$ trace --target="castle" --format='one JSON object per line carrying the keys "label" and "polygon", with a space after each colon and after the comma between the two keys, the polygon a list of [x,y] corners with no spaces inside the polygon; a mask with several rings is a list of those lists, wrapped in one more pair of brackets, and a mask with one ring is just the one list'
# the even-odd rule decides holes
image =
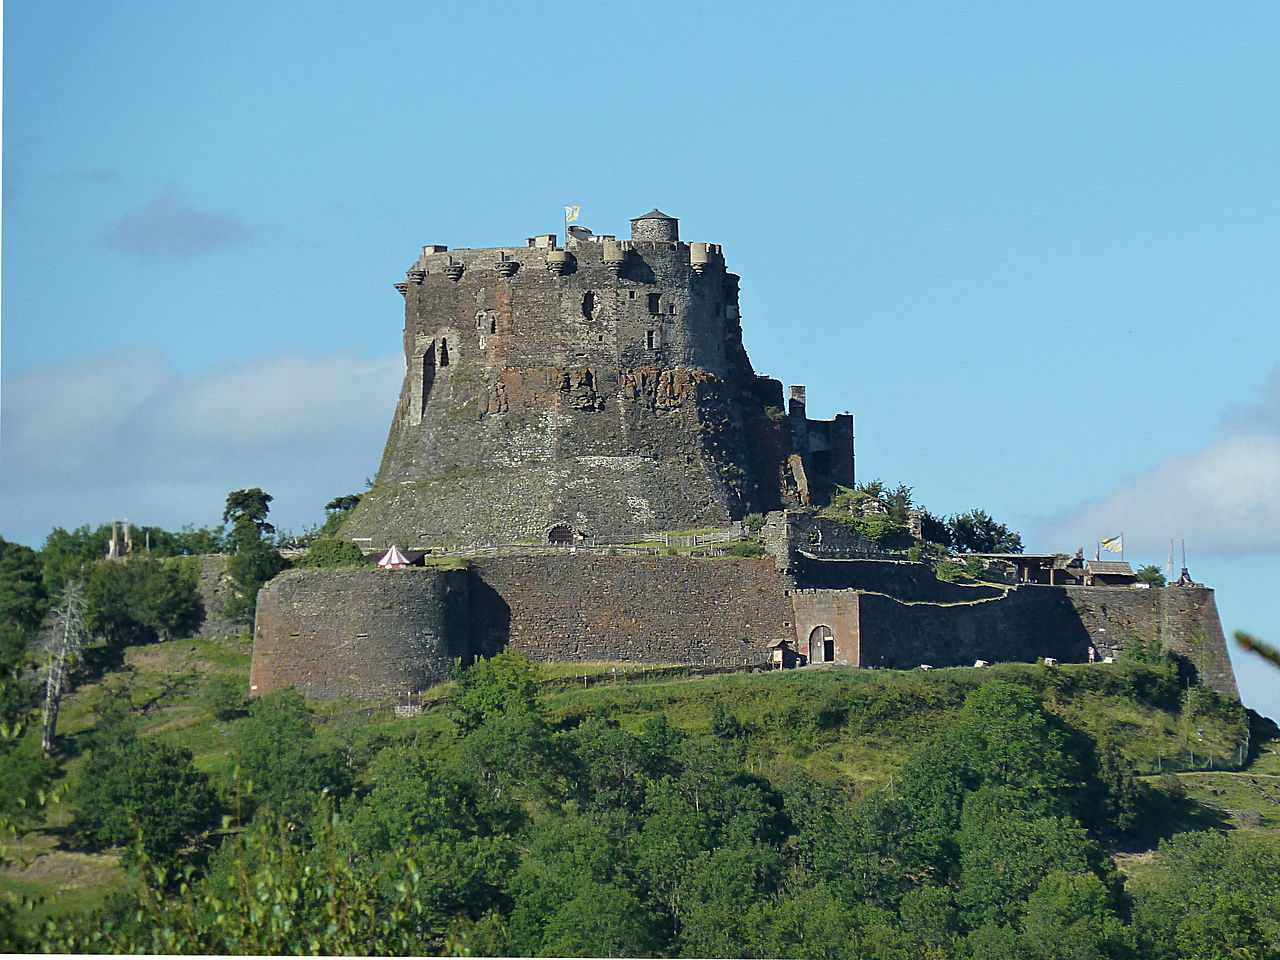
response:
{"label": "castle", "polygon": [[728,272],[718,244],[679,242],[677,221],[656,210],[632,221],[631,240],[590,236],[556,247],[554,235],[532,236],[523,247],[453,251],[428,245],[398,288],[405,298],[406,373],[375,488],[363,498],[343,532],[360,543],[483,545],[508,542],[628,541],[653,530],[723,526],[747,514],[807,504],[814,473],[846,486],[853,484],[853,429],[850,415],[820,422],[805,418],[803,388],[793,388],[790,412],[784,415],[781,383],[755,374],[742,344],[737,276]]}
{"label": "castle", "polygon": [[[680,241],[677,220],[655,210],[632,221],[629,241],[572,228],[562,247],[554,234],[530,237],[524,246],[462,251],[427,245],[397,288],[405,298],[405,376],[376,482],[345,523],[342,534],[372,553],[390,545],[467,554],[463,568],[292,570],[265,586],[259,596],[251,681],[255,696],[291,684],[310,697],[400,698],[447,677],[453,661],[516,648],[534,659],[730,666],[764,665],[786,650],[795,660],[865,667],[967,665],[979,660],[1083,659],[1116,655],[1134,636],[1157,641],[1191,659],[1205,684],[1229,696],[1237,694],[1212,591],[1195,585],[1150,589],[1021,583],[961,585],[939,581],[930,566],[881,549],[850,526],[816,512],[834,490],[854,484],[853,420],[847,413],[826,421],[807,418],[804,387],[791,387],[785,409],[781,382],[755,374],[742,343],[737,283],[716,243]],[[741,538],[748,515],[767,517],[757,535],[764,557],[653,556],[653,548],[633,547],[663,531],[716,528]]]}

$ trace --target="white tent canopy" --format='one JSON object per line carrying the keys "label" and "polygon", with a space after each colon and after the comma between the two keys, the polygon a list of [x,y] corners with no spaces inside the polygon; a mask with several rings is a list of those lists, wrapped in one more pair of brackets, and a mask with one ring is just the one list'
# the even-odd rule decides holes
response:
{"label": "white tent canopy", "polygon": [[410,561],[396,545],[392,545],[390,549],[384,554],[377,564],[380,568],[387,569],[394,569],[410,566]]}

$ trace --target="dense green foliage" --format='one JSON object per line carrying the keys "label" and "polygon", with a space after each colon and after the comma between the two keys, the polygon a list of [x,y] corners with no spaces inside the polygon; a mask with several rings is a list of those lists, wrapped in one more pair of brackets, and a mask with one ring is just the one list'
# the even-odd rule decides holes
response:
{"label": "dense green foliage", "polygon": [[983,510],[976,509],[951,516],[946,522],[950,537],[950,547],[961,552],[986,553],[1022,553],[1023,547],[1020,535],[998,522]]}
{"label": "dense green foliage", "polygon": [[308,553],[294,561],[294,565],[299,567],[330,568],[358,566],[364,562],[363,552],[353,542],[332,536],[317,537],[310,542]]}
{"label": "dense green foliage", "polygon": [[[205,867],[180,873],[170,866],[210,822],[154,832],[167,843],[135,844],[136,860],[167,867],[139,873],[99,915],[67,915],[34,934],[41,948],[89,952],[436,953],[577,956],[762,956],[903,958],[1096,958],[1266,956],[1280,915],[1271,884],[1277,853],[1249,837],[1184,836],[1163,842],[1158,869],[1126,885],[1108,852],[1119,838],[1133,844],[1168,798],[1135,778],[1106,713],[1112,709],[1180,711],[1212,735],[1241,736],[1239,708],[1196,690],[1184,698],[1175,666],[1166,659],[1104,668],[780,674],[648,687],[638,685],[550,694],[527,659],[508,652],[456,670],[456,697],[440,711],[353,737],[350,709],[336,705],[322,725],[293,690],[265,696],[234,724],[233,763],[222,782],[237,824]],[[799,759],[829,740],[901,737],[906,759],[863,785]],[[88,743],[89,757],[160,741],[116,734],[108,717]],[[160,783],[192,774],[176,757],[138,754],[134,765]]]}
{"label": "dense green foliage", "polygon": [[[1020,553],[1023,549],[1021,536],[979,508],[940,519],[913,502],[913,488],[902,483],[892,488],[878,479],[857,484],[855,488],[836,487],[825,513],[854,527],[875,544],[885,547],[896,536],[906,531],[909,518],[913,510],[918,511],[923,541],[966,553]],[[883,509],[882,513],[865,514],[863,508],[868,500],[878,501]]]}
{"label": "dense green foliage", "polygon": [[143,555],[94,565],[89,574],[85,591],[87,627],[112,643],[135,642],[158,637],[167,639],[188,633],[197,625],[203,613],[196,586],[194,571],[181,566],[175,561],[163,561]]}
{"label": "dense green foliage", "polygon": [[136,841],[153,861],[168,864],[190,842],[216,825],[221,807],[207,776],[195,769],[191,752],[151,739],[142,739],[125,724],[106,724],[98,733],[72,799],[77,809],[74,827],[82,835],[100,845],[122,845]]}
{"label": "dense green foliage", "polygon": [[1145,583],[1152,587],[1163,587],[1167,585],[1167,580],[1164,574],[1158,566],[1152,565],[1145,565],[1137,569],[1136,574],[1137,580],[1141,583]]}

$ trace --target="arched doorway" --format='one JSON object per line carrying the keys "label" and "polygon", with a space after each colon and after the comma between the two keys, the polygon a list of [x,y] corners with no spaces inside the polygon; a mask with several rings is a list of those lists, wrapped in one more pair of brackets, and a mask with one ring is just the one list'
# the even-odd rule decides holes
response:
{"label": "arched doorway", "polygon": [[566,524],[558,524],[549,528],[547,532],[547,540],[549,544],[567,545],[573,543],[574,538],[572,529]]}
{"label": "arched doorway", "polygon": [[829,626],[819,625],[812,630],[809,637],[810,662],[834,662],[834,636]]}

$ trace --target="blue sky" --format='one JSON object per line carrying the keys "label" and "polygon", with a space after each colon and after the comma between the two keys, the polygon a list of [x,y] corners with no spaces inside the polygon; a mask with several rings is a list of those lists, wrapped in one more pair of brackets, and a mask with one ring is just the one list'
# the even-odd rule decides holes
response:
{"label": "blue sky", "polygon": [[[1123,530],[1132,560],[1163,563],[1170,538],[1186,538],[1192,574],[1216,587],[1225,625],[1280,640],[1275,584],[1280,576],[1280,115],[1279,6],[1133,3],[545,4],[67,2],[8,0],[4,32],[3,434],[0,535],[38,544],[49,528],[127,517],[168,526],[217,522],[227,489],[260,485],[274,494],[277,522],[297,530],[321,520],[322,504],[374,474],[398,385],[401,300],[392,288],[423,243],[494,247],[560,228],[562,204],[581,204],[585,226],[625,235],[628,219],[656,206],[681,219],[682,237],[723,243],[731,269],[741,274],[745,340],[758,371],[808,386],[811,411],[857,415],[859,476],[907,482],[935,513],[984,507],[1023,532],[1029,548],[1072,550]],[[1280,717],[1280,676],[1237,656],[1246,702]]]}

